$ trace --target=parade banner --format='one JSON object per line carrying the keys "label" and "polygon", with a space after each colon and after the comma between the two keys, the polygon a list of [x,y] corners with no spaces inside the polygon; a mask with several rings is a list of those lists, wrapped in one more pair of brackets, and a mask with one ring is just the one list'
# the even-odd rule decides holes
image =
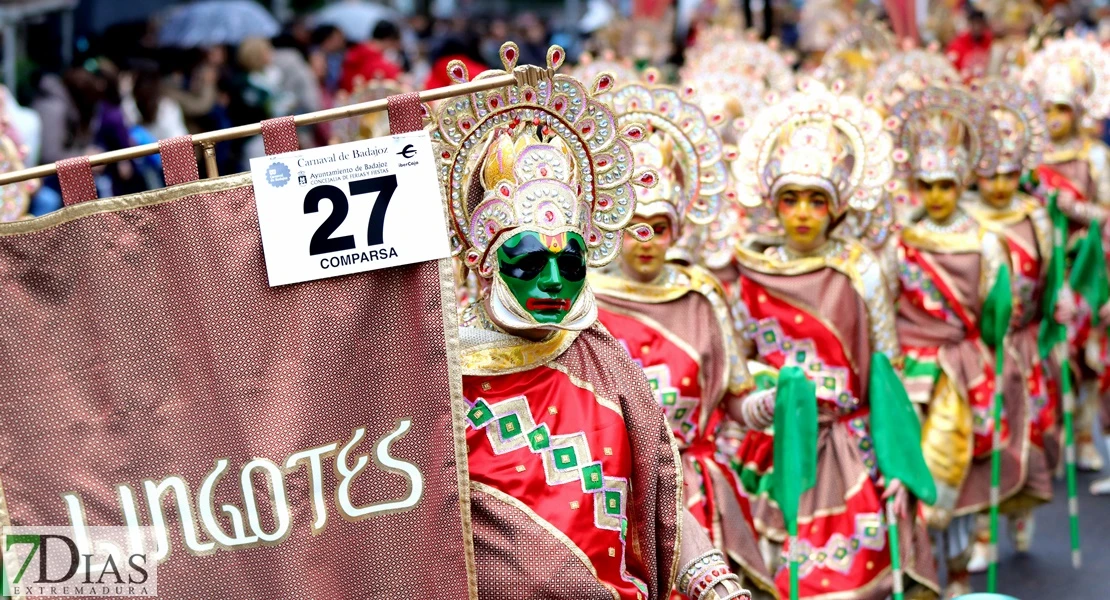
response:
{"label": "parade banner", "polygon": [[[143,561],[156,564],[158,598],[475,598],[455,301],[450,258],[270,287],[250,173],[198,181],[192,141],[181,137],[162,143],[167,189],[97,201],[87,158],[58,165],[67,207],[44,217],[0,226],[0,526],[69,528],[78,551],[93,543],[89,529],[125,527],[135,535]],[[262,124],[268,154],[296,151],[295,129],[290,118]],[[419,130],[419,105],[413,95],[389,104],[393,132]],[[5,585],[11,586],[21,566],[24,585],[38,570],[24,552],[18,561],[5,554]],[[447,236],[432,225],[386,221],[412,239]],[[105,577],[102,561],[92,569],[91,578]],[[53,553],[69,544],[43,544]]]}

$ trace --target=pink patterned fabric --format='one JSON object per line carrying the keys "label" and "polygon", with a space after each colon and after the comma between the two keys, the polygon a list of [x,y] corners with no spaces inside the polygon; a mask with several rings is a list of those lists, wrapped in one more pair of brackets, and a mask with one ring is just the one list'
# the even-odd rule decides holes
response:
{"label": "pink patterned fabric", "polygon": [[67,206],[95,199],[97,198],[97,192],[88,157],[82,156],[60,160],[56,164],[57,172],[63,198],[63,203]]}
{"label": "pink patterned fabric", "polygon": [[264,146],[266,154],[270,155],[300,150],[294,119],[291,115],[267,120],[261,123]]}
{"label": "pink patterned fabric", "polygon": [[190,182],[199,179],[199,172],[192,137],[185,135],[158,141],[162,161],[163,175],[167,186]]}
{"label": "pink patterned fabric", "polygon": [[387,97],[390,130],[393,134],[421,130],[423,126],[422,110],[418,92],[407,93]]}
{"label": "pink patterned fabric", "polygon": [[[124,525],[120,485],[133,489],[140,524],[151,524],[151,506],[163,506],[172,551],[159,568],[159,598],[474,598],[472,555],[464,527],[469,528],[460,378],[452,348],[457,335],[448,261],[430,262],[274,288],[268,287],[252,186],[243,178],[195,182],[144,195],[99,201],[112,210],[76,218],[68,208],[54,216],[71,218],[44,228],[32,221],[0,225],[0,476],[0,525],[68,525],[72,519],[62,494],[76,494],[89,525]],[[245,500],[240,475],[247,462],[265,460],[279,470],[290,521],[281,540],[198,555],[187,549],[177,501],[188,503],[200,543],[214,540],[212,521],[204,521],[199,506],[204,483],[225,458],[227,462],[210,495],[217,528],[234,535],[224,504],[238,508],[247,534],[255,530],[245,519],[247,506],[257,505],[261,530],[271,533],[279,528],[270,480],[261,467],[245,478],[255,502]],[[357,510],[406,499],[419,481],[422,489],[414,507],[349,517],[337,503],[344,496]],[[316,496],[308,459],[287,466],[290,455],[318,448],[322,496]],[[147,490],[172,476],[180,477],[189,493],[164,492],[160,503]],[[414,479],[382,456],[416,467],[421,477]],[[344,491],[340,469],[360,470]],[[388,446],[378,443],[410,423]],[[320,526],[317,510],[326,511],[326,523]]]}

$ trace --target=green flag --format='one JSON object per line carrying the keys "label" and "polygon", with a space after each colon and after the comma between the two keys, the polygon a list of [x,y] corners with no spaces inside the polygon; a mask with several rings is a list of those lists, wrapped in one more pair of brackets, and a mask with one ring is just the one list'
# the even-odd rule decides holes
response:
{"label": "green flag", "polygon": [[781,370],[778,377],[774,418],[774,438],[772,483],[771,494],[780,507],[790,535],[797,536],[797,521],[800,496],[816,484],[817,439],[818,435],[816,391],[815,384],[807,379],[799,367],[786,367]]}
{"label": "green flag", "polygon": [[1102,247],[1101,232],[1099,226],[1090,226],[1087,235],[1079,244],[1069,280],[1072,289],[1082,296],[1093,313],[1093,323],[1099,325],[1098,311],[1110,298],[1110,285],[1107,280],[1108,275],[1105,257]]}
{"label": "green flag", "polygon": [[1059,211],[1056,201],[1056,193],[1049,195],[1048,212],[1053,225],[1054,245],[1052,260],[1050,261],[1044,293],[1043,313],[1038,332],[1038,349],[1041,359],[1048,359],[1056,345],[1067,340],[1066,326],[1055,321],[1055,307],[1060,291],[1064,287],[1065,273],[1064,238],[1066,234],[1066,217]]}
{"label": "green flag", "polygon": [[936,489],[934,479],[926,464],[921,447],[921,424],[903,385],[885,354],[875,352],[871,358],[869,391],[871,410],[871,430],[880,471],[888,480],[899,479],[912,494],[927,504],[932,505],[936,499]]}
{"label": "green flag", "polygon": [[997,350],[1002,343],[1010,325],[1013,307],[1013,296],[1010,270],[1007,263],[1003,263],[983,305],[980,332],[983,339],[990,347]]}

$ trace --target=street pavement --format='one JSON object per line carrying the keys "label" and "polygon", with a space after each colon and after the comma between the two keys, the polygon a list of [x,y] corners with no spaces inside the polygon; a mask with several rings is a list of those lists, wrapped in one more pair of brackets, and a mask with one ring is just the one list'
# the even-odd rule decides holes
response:
{"label": "street pavement", "polygon": [[[1088,494],[1089,483],[1101,476],[1110,475],[1110,468],[1101,474],[1079,474],[1080,532],[1083,561],[1082,569],[1076,571],[1071,565],[1066,487],[1063,481],[1057,481],[1053,503],[1038,509],[1035,537],[1031,551],[1025,554],[1016,553],[1007,533],[1004,519],[1000,526],[1000,555],[998,592],[1012,596],[1020,600],[1110,600],[1110,496],[1096,497]],[[972,577],[975,591],[986,591],[986,575]]]}

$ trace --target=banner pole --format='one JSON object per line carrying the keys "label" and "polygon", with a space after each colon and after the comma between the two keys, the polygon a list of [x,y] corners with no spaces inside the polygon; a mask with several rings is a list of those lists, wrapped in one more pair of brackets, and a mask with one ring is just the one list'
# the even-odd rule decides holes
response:
{"label": "banner pole", "polygon": [[[430,102],[518,84],[518,76],[527,73],[527,69],[536,69],[540,67],[518,67],[514,73],[479,79],[475,81],[419,92],[420,102]],[[386,98],[351,105],[323,110],[294,116],[294,124],[299,127],[385,111],[389,107]],[[88,156],[90,165],[95,167],[157,154],[160,150],[157,142]],[[261,122],[193,135],[194,143],[202,146],[261,134]],[[9,173],[0,174],[0,186],[51,176],[57,173],[56,165],[52,163]]]}

